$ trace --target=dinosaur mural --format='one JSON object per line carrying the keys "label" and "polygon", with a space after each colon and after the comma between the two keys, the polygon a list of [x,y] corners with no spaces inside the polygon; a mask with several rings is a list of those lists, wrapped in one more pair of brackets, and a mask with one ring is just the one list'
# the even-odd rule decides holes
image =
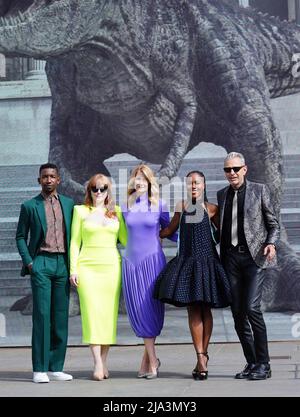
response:
{"label": "dinosaur mural", "polygon": [[[65,188],[74,195],[82,195],[84,181],[97,170],[108,173],[102,161],[117,153],[129,153],[140,159],[161,165],[160,176],[173,177],[177,172],[186,153],[201,142],[210,142],[223,147],[228,151],[240,151],[246,156],[250,180],[268,183],[278,215],[280,210],[283,175],[280,133],[275,125],[270,105],[271,98],[300,92],[300,79],[295,58],[300,51],[300,28],[294,24],[280,21],[273,17],[260,14],[253,10],[240,8],[228,0],[44,0],[10,1],[0,0],[0,11],[4,17],[0,23],[0,51],[8,56],[26,56],[47,60],[46,70],[53,99],[51,119],[49,160],[60,165]],[[276,294],[281,292],[278,270],[268,292],[273,294],[267,308],[276,308]],[[281,270],[291,249],[286,243],[282,243],[279,256]],[[299,259],[295,256],[289,268],[299,273]],[[294,291],[300,295],[300,285],[295,281]],[[295,301],[298,308],[300,301]]]}

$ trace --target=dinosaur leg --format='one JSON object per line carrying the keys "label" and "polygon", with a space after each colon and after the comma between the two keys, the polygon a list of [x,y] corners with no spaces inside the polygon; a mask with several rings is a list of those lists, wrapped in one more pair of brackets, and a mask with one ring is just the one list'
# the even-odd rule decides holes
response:
{"label": "dinosaur leg", "polygon": [[[193,94],[189,93],[190,100],[184,100],[184,103],[178,113],[177,119],[174,130],[174,136],[173,143],[169,152],[165,160],[160,169],[159,174],[161,178],[164,177],[171,178],[175,176],[181,164],[189,146],[190,140],[192,134],[196,116],[197,108],[195,100],[191,98]],[[172,100],[172,94],[169,99]],[[174,98],[172,102],[176,102]]]}
{"label": "dinosaur leg", "polygon": [[240,110],[236,119],[236,126],[234,135],[226,139],[225,147],[228,152],[234,151],[240,152],[244,155],[248,168],[248,172],[247,176],[250,180],[267,184],[270,190],[271,195],[276,213],[279,217],[282,193],[283,171],[282,146],[279,131],[275,126],[269,102],[265,97],[261,97],[257,91],[251,95],[253,106],[246,105]]}
{"label": "dinosaur leg", "polygon": [[53,60],[47,62],[46,69],[48,79],[52,94],[52,108],[50,124],[50,139],[49,160],[54,163],[59,167],[62,183],[61,189],[68,190],[68,194],[72,196],[80,196],[84,194],[84,189],[82,185],[72,179],[71,173],[65,159],[71,159],[73,155],[68,139],[69,120],[74,110],[73,88],[74,88],[72,75],[73,71],[72,64],[66,60]]}
{"label": "dinosaur leg", "polygon": [[59,168],[62,181],[60,186],[61,191],[71,196],[78,201],[82,201],[85,192],[84,183],[93,175],[100,172],[106,175],[110,175],[103,162],[107,157],[111,156],[110,141],[110,136],[106,134],[107,126],[98,113],[86,106],[78,102],[75,98],[75,84],[72,75],[73,65],[69,60],[63,61],[58,61],[51,61],[47,66],[47,72],[53,98],[50,129],[50,141],[49,160],[57,164]]}
{"label": "dinosaur leg", "polygon": [[[251,107],[247,105],[239,112],[238,128],[235,133],[224,146],[228,152],[234,151],[241,152],[245,157],[248,168],[248,172],[247,176],[251,180],[268,184],[271,194],[273,202],[278,218],[280,218],[280,208],[282,193],[283,174],[281,140],[279,132],[274,123],[271,110],[265,98],[260,99],[252,94],[251,99],[255,102],[255,106]],[[283,233],[277,251],[278,267],[273,269],[268,269],[261,272],[264,274],[264,290],[262,300],[262,305],[265,310],[273,311],[283,309],[299,310],[300,288],[299,284],[300,272],[300,260],[285,239],[285,233]]]}

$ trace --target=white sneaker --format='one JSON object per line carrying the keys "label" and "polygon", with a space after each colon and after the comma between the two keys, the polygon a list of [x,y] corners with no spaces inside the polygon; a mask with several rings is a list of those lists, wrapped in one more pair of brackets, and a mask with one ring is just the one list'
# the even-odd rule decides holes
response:
{"label": "white sneaker", "polygon": [[49,383],[49,378],[46,372],[33,372],[33,382],[36,383]]}
{"label": "white sneaker", "polygon": [[73,376],[69,374],[62,372],[49,372],[50,379],[56,381],[69,381],[73,379]]}

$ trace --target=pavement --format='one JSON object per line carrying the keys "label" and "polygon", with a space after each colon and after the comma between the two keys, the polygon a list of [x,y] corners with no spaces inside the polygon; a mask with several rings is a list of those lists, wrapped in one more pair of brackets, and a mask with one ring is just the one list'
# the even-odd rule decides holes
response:
{"label": "pavement", "polygon": [[272,372],[272,378],[265,381],[235,380],[233,376],[244,367],[245,363],[241,348],[235,333],[230,309],[213,310],[214,327],[209,350],[209,378],[205,381],[193,381],[191,372],[195,365],[196,358],[188,327],[186,310],[181,308],[167,308],[165,322],[161,336],[157,338],[157,354],[162,363],[158,379],[151,380],[137,379],[136,377],[143,351],[141,340],[135,337],[130,327],[127,316],[123,314],[119,315],[117,345],[110,348],[109,363],[110,379],[103,381],[95,381],[91,380],[92,358],[88,346],[81,345],[80,316],[70,317],[69,345],[64,369],[75,377],[71,382],[51,382],[47,384],[32,384],[30,337],[31,329],[31,316],[22,316],[19,312],[12,312],[2,309],[2,313],[6,320],[6,337],[0,337],[0,397],[95,397],[99,399],[126,397],[152,398],[159,397],[164,399],[215,397],[300,397],[300,314],[284,313],[264,313],[268,333]]}
{"label": "pavement", "polygon": [[95,397],[105,399],[109,398],[113,401],[120,397],[126,398],[131,402],[130,397],[163,398],[169,401],[183,398],[218,397],[300,397],[300,341],[289,342],[270,342],[269,346],[270,350],[272,373],[272,378],[262,381],[237,380],[232,376],[243,368],[244,360],[239,343],[212,343],[209,348],[208,379],[204,381],[193,381],[191,374],[196,359],[192,344],[157,344],[157,354],[161,361],[161,368],[157,379],[149,380],[136,378],[137,372],[143,351],[143,347],[139,345],[111,347],[108,364],[110,375],[109,379],[102,381],[95,381],[91,379],[92,366],[92,358],[88,347],[69,347],[65,364],[65,371],[74,375],[74,380],[67,382],[58,382],[54,381],[44,384],[34,384],[32,380],[30,348],[0,348],[0,397]]}

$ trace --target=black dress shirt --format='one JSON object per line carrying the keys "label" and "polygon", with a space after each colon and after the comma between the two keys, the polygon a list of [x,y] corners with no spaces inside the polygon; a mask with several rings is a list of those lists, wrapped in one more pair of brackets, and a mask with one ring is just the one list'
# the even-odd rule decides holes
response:
{"label": "black dress shirt", "polygon": [[[231,247],[231,238],[232,216],[232,206],[234,194],[234,189],[230,186],[227,193],[225,204],[223,221],[222,234],[222,243],[223,247],[227,249]],[[246,189],[247,184],[245,180],[241,187],[238,189],[237,196],[238,212],[237,216],[238,228],[238,245],[242,245],[247,247],[247,243],[244,232],[244,205]]]}

